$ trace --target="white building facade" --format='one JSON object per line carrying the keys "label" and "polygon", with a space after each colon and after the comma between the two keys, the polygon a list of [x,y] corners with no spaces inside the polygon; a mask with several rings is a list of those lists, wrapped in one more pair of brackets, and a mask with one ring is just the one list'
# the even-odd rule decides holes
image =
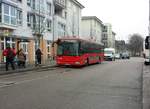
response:
{"label": "white building facade", "polygon": [[54,33],[55,39],[56,40],[59,38],[66,37],[70,37],[74,36],[79,37],[81,34],[81,12],[84,7],[82,4],[81,4],[76,0],[67,0],[65,1],[65,5],[64,7],[62,6],[61,8],[55,7],[55,15],[54,13],[55,17],[54,20],[55,24],[54,22],[55,29]]}
{"label": "white building facade", "polygon": [[82,30],[81,28],[82,32],[82,38],[88,40],[95,41],[93,42],[101,43],[102,35],[103,28],[103,24],[102,21],[95,16],[84,16],[83,18],[82,16],[82,21],[81,26],[82,24]]}
{"label": "white building facade", "polygon": [[112,31],[112,25],[108,23],[104,24],[103,30],[102,41],[103,43],[105,48],[115,48],[115,37],[116,33]]}

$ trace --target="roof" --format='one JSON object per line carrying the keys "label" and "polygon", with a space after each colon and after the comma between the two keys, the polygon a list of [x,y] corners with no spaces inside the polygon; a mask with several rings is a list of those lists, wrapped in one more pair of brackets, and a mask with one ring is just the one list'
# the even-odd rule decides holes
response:
{"label": "roof", "polygon": [[76,0],[71,0],[82,9],[85,8],[81,3]]}
{"label": "roof", "polygon": [[89,20],[93,19],[97,21],[102,24],[104,23],[97,17],[95,16],[84,16],[83,15],[82,20]]}
{"label": "roof", "polygon": [[116,33],[112,31],[112,34],[116,35]]}

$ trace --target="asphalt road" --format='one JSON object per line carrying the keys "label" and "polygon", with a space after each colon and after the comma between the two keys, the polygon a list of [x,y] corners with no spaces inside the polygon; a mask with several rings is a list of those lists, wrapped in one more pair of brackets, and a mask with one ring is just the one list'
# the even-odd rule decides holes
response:
{"label": "asphalt road", "polygon": [[104,62],[101,64],[91,65],[87,67],[79,68],[59,68],[40,70],[42,71],[20,73],[0,76],[0,109],[142,109],[142,63],[143,59],[139,58],[132,58],[129,60],[118,60],[114,62]]}

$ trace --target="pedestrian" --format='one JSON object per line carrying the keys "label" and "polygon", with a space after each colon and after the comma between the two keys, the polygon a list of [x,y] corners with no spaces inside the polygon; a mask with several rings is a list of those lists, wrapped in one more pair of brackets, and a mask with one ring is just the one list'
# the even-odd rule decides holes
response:
{"label": "pedestrian", "polygon": [[36,53],[36,61],[37,59],[36,65],[40,65],[41,63],[41,57],[43,54],[40,49],[39,47],[38,50],[37,48],[35,55]]}
{"label": "pedestrian", "polygon": [[16,54],[13,49],[12,50],[10,46],[7,46],[5,50],[3,52],[3,56],[6,56],[6,71],[8,71],[9,64],[11,64],[12,69],[15,70],[14,62],[14,58],[16,55]]}
{"label": "pedestrian", "polygon": [[[14,59],[14,64],[16,67],[17,63],[17,56],[15,56]],[[13,46],[12,49],[15,54],[17,54],[16,51],[15,46]]]}
{"label": "pedestrian", "polygon": [[18,61],[18,67],[24,67],[25,69],[26,57],[26,56],[22,48],[18,51],[17,55]]}

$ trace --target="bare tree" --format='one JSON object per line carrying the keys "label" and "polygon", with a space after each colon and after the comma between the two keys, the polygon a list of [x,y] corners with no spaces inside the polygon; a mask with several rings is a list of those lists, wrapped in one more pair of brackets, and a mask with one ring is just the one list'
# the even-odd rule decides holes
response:
{"label": "bare tree", "polygon": [[140,55],[143,50],[143,40],[144,40],[142,36],[141,35],[136,33],[136,34],[131,35],[131,37],[129,39],[129,48],[133,56],[140,56]]}

